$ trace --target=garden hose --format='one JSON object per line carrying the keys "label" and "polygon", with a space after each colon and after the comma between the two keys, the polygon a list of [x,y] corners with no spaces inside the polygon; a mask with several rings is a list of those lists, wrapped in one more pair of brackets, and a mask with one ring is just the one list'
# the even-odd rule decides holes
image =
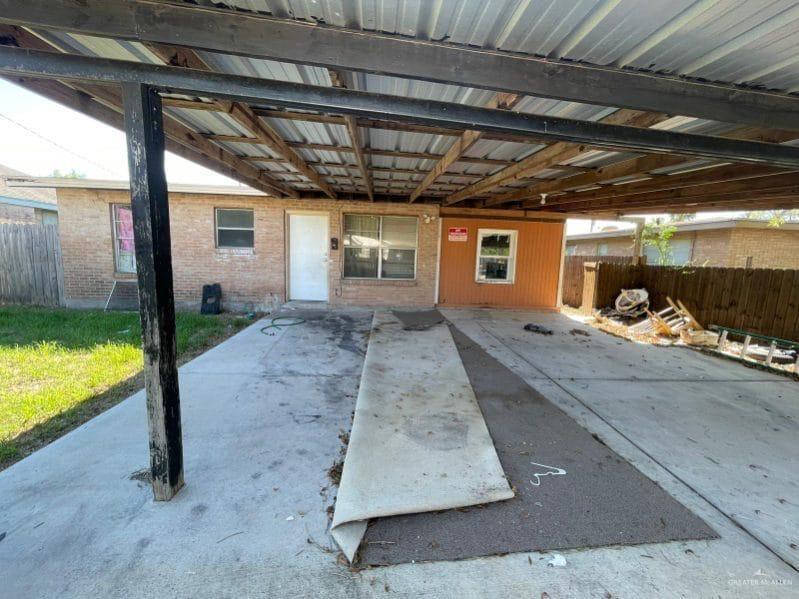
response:
{"label": "garden hose", "polygon": [[[305,318],[290,316],[277,316],[279,317],[272,318],[270,323],[259,330],[263,333],[271,336],[276,334],[276,331],[284,327],[292,326],[302,324],[306,322]],[[275,329],[275,331],[268,331],[271,329]]]}

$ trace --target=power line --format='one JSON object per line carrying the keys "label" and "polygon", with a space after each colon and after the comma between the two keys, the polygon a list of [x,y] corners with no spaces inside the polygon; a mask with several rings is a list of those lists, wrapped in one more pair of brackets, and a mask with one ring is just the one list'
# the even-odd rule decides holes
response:
{"label": "power line", "polygon": [[0,117],[46,142],[90,164],[91,164],[117,178],[118,174],[99,163],[68,148],[38,132],[8,116],[0,112]]}

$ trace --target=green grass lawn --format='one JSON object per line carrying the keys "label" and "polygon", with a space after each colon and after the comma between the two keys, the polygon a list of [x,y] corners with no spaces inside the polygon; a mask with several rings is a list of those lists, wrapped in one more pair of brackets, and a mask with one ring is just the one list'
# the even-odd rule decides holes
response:
{"label": "green grass lawn", "polygon": [[[0,470],[110,407],[143,386],[141,341],[138,313],[35,308],[15,306],[0,306]],[[246,318],[230,315],[208,316],[185,312],[177,314],[177,346],[179,362],[184,362],[226,338],[250,323]]]}

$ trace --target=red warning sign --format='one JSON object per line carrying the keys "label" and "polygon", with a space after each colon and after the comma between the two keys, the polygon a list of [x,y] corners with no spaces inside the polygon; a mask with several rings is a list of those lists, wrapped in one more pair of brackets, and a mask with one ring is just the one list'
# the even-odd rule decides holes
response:
{"label": "red warning sign", "polygon": [[468,229],[465,227],[450,227],[448,230],[448,240],[456,242],[466,242],[468,238]]}

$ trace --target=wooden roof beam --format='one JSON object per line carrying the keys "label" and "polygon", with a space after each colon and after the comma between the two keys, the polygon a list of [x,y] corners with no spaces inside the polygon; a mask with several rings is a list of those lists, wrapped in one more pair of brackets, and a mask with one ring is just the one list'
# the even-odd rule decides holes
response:
{"label": "wooden roof beam", "polygon": [[[453,165],[478,141],[483,137],[483,132],[471,130],[466,130],[460,136],[411,194],[408,201],[412,203],[422,195],[426,189],[432,185],[434,181]],[[501,108],[510,110],[520,100],[521,96],[504,93],[496,93],[484,107],[493,109]]]}
{"label": "wooden roof beam", "polygon": [[[363,145],[356,117],[353,115],[344,115],[343,119],[358,166],[367,191],[367,195],[371,201],[374,201],[374,193],[373,186],[367,163],[363,149]],[[346,75],[332,69],[328,69],[329,76],[334,87],[349,88],[346,79]]]}
{"label": "wooden roof beam", "polygon": [[[644,196],[650,193],[668,191],[743,181],[748,181],[755,185],[776,176],[792,174],[799,175],[799,171],[795,171],[750,165],[728,165],[682,174],[658,176],[647,180],[624,184],[607,185],[598,190],[563,194],[547,199],[546,204],[553,207],[573,203],[581,203],[589,200],[596,201],[615,198]],[[530,203],[540,202],[536,200],[529,200]]]}
{"label": "wooden roof beam", "polygon": [[[492,175],[453,194],[444,201],[447,206],[452,205],[501,185],[517,180],[526,178],[549,168],[556,168],[558,164],[575,158],[587,150],[587,146],[564,142],[558,142],[531,155]],[[668,119],[668,115],[645,113],[628,110],[619,110],[601,120],[603,124],[619,125],[646,128]]]}
{"label": "wooden roof beam", "polygon": [[293,63],[379,74],[600,105],[689,116],[766,127],[799,128],[799,99],[790,95],[632,70],[557,60],[364,31],[325,26],[243,12],[184,3],[167,3],[148,0],[0,0],[0,22],[144,42],[174,44],[176,40],[188,47]]}
{"label": "wooden roof beam", "polygon": [[[165,144],[168,150],[187,159],[194,161],[212,170],[271,195],[293,197],[294,191],[238,158],[233,154],[205,140],[165,113],[164,120]],[[69,85],[53,80],[30,79],[9,77],[7,79],[66,106],[86,113],[114,127],[122,129],[122,97],[116,87],[82,83]],[[21,47],[58,52],[63,50],[19,27],[0,25],[0,35],[12,39]],[[91,98],[97,106],[107,107],[108,110],[99,110],[84,98]],[[119,119],[110,117],[109,110],[119,115]]]}
{"label": "wooden roof beam", "polygon": [[750,142],[639,127],[627,126],[481,108],[452,103],[315,86],[168,66],[157,66],[144,63],[5,47],[0,47],[0,71],[6,74],[98,82],[102,84],[135,82],[159,89],[252,104],[274,104],[315,111],[338,112],[373,118],[387,114],[398,120],[428,123],[449,127],[534,136],[616,150],[621,147],[638,152],[688,155],[706,159],[772,165],[792,168],[799,167],[799,148],[782,145]]}
{"label": "wooden roof beam", "polygon": [[[323,180],[315,170],[307,165],[302,157],[297,154],[280,136],[275,130],[257,116],[248,105],[240,102],[229,102],[217,101],[219,105],[224,108],[226,113],[240,125],[252,133],[258,141],[287,160],[292,166],[302,173],[320,189],[331,198],[335,199],[336,195],[332,188]],[[186,48],[157,44],[148,44],[148,48],[152,51],[168,65],[206,71],[213,71],[195,51]]]}
{"label": "wooden roof beam", "polygon": [[[682,156],[654,155],[647,155],[611,164],[580,175],[548,180],[540,180],[536,183],[523,189],[513,191],[487,201],[486,206],[495,206],[510,202],[524,200],[542,194],[550,194],[573,188],[602,184],[602,182],[624,177],[642,174],[646,175],[651,171],[684,164],[689,165],[692,161]],[[732,139],[770,143],[782,143],[799,138],[796,132],[780,130],[766,130],[751,128],[738,128],[720,136]]]}
{"label": "wooden roof beam", "polygon": [[[792,173],[784,175],[778,175],[771,177],[762,177],[756,180],[747,180],[718,184],[712,184],[672,190],[668,190],[632,196],[625,196],[617,198],[603,198],[597,199],[587,198],[567,204],[556,205],[548,203],[544,205],[547,209],[583,210],[587,209],[591,210],[625,208],[638,205],[648,205],[654,203],[661,205],[667,205],[673,202],[692,201],[702,202],[704,198],[714,197],[721,198],[745,197],[747,193],[753,197],[758,194],[789,191],[795,189],[799,190],[799,174]],[[530,205],[523,203],[522,208],[529,208],[542,207],[540,203],[531,202]]]}

